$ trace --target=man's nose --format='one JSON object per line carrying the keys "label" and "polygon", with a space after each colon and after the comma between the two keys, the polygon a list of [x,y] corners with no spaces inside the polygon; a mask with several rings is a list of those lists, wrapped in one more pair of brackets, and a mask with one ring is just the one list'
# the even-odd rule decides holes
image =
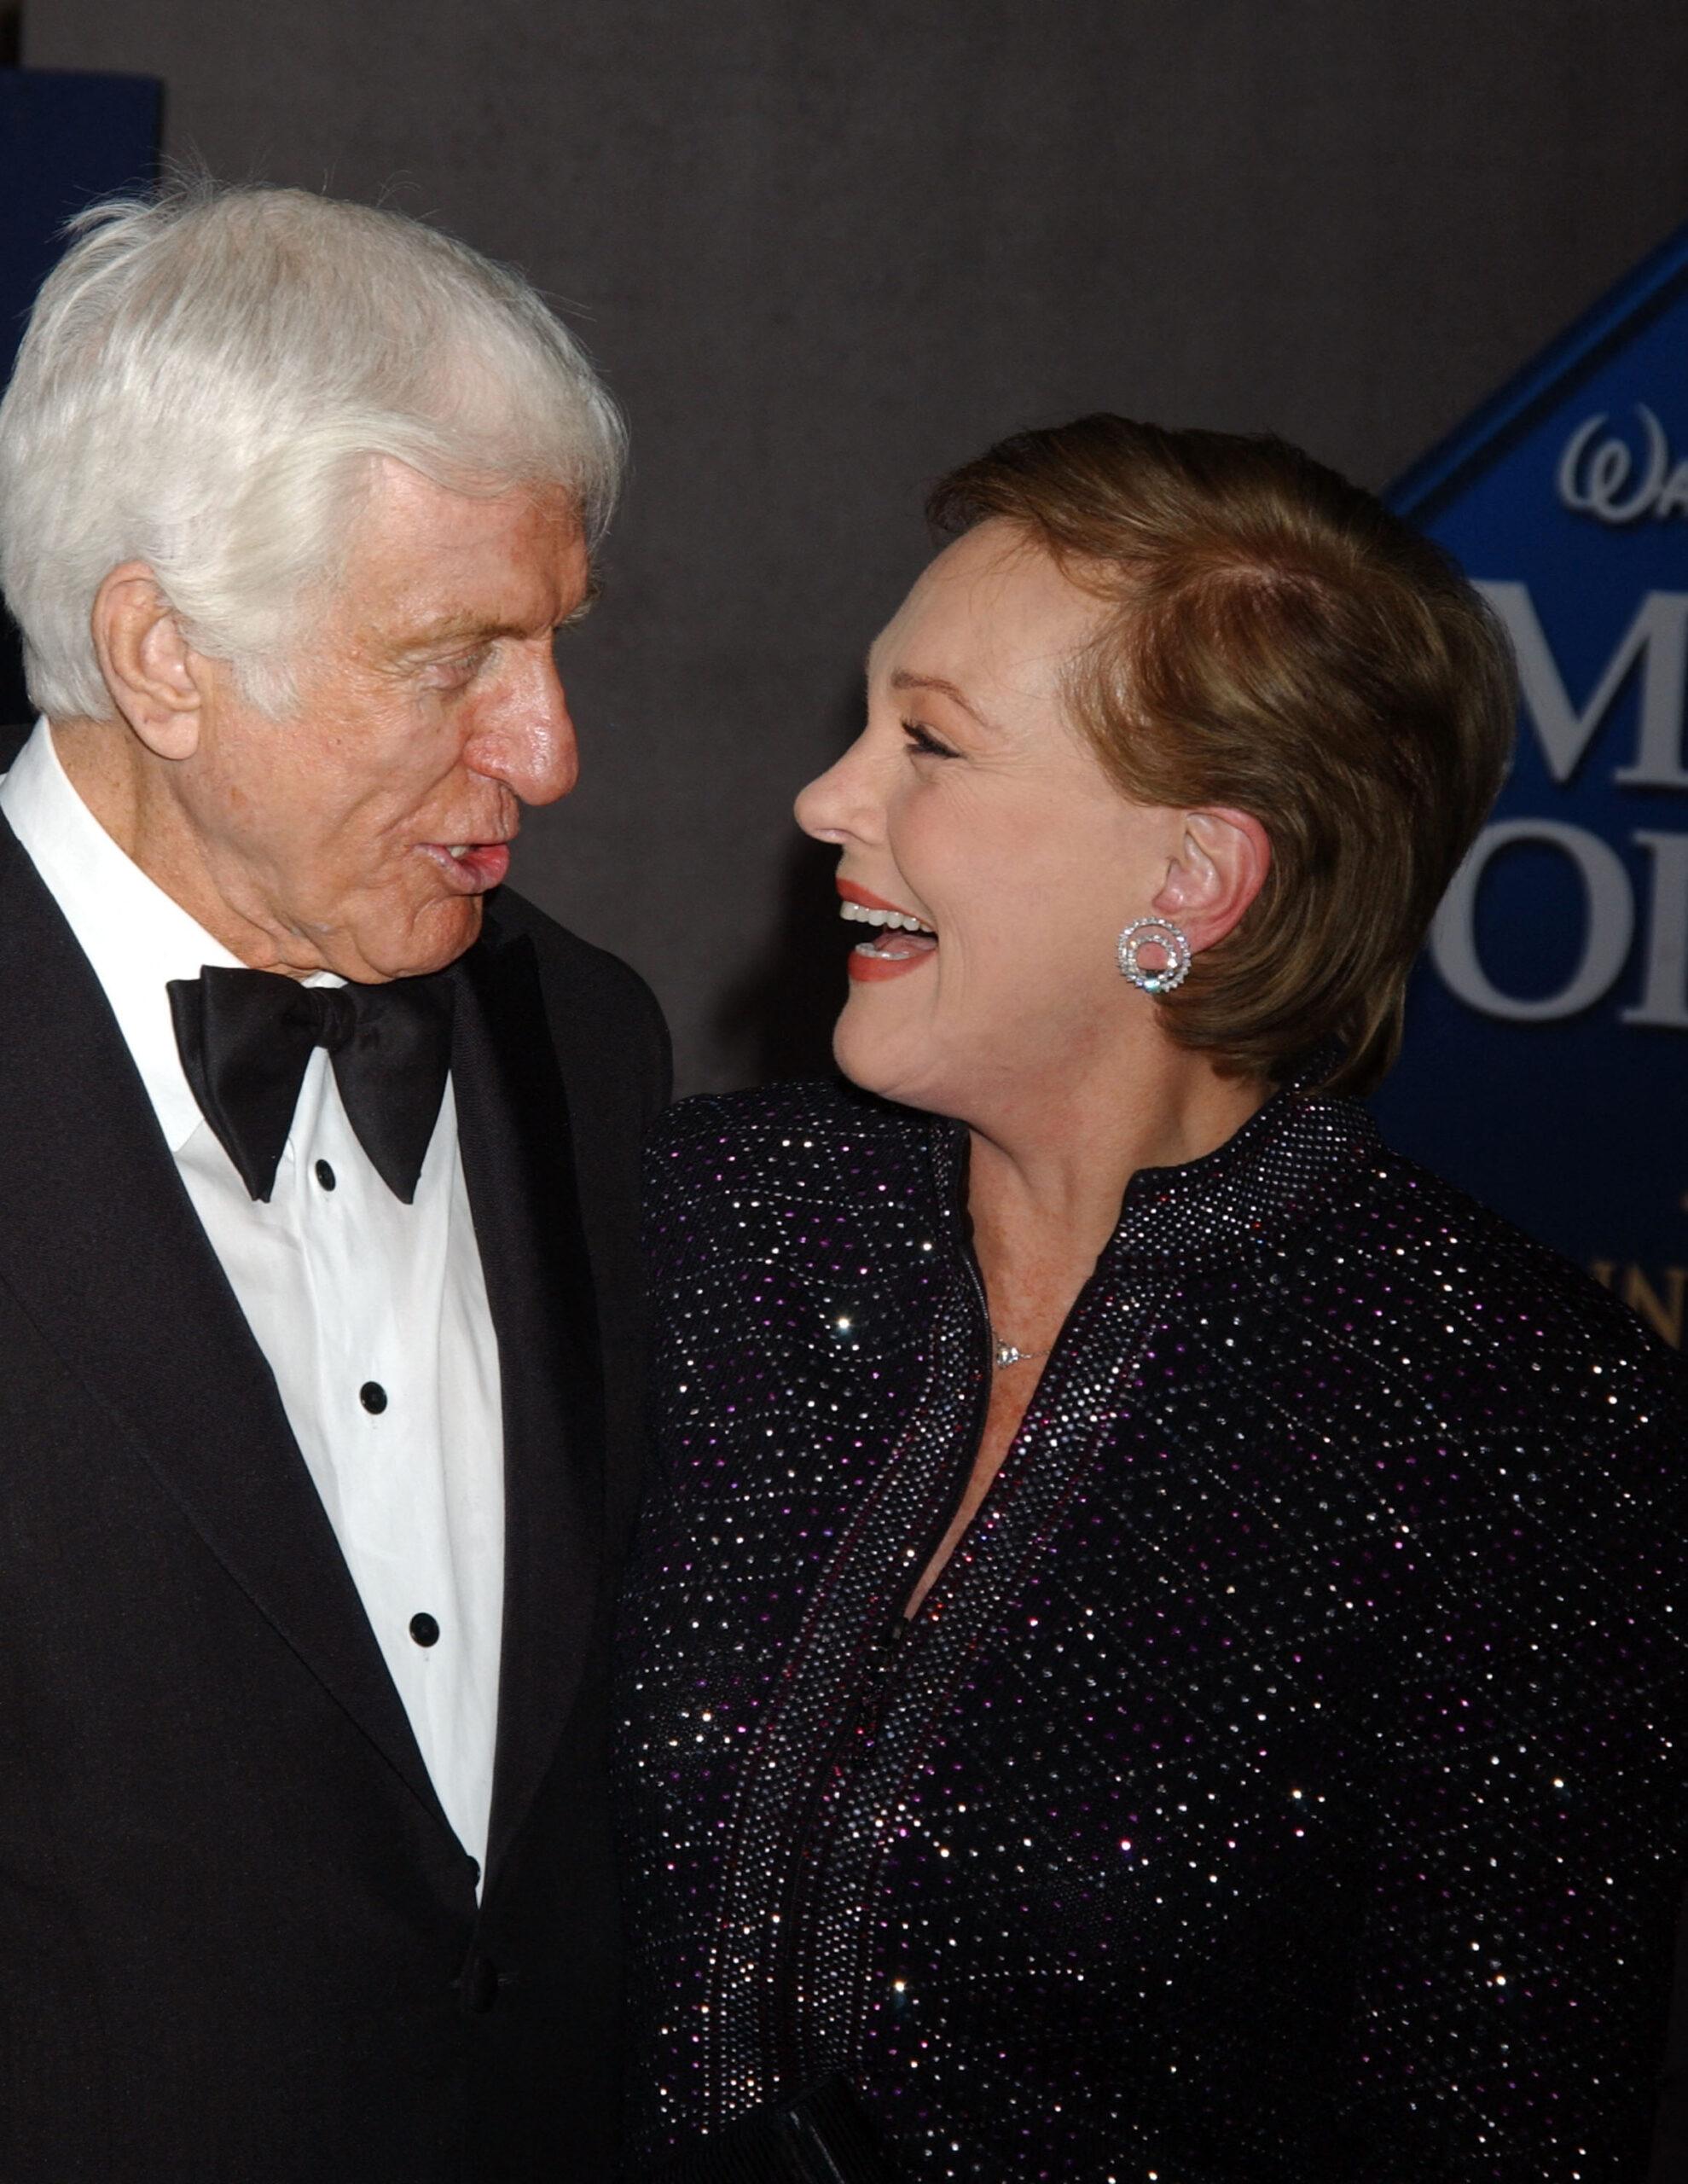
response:
{"label": "man's nose", "polygon": [[579,775],[578,746],[566,697],[548,644],[542,655],[537,654],[501,695],[496,712],[473,737],[467,755],[473,770],[506,784],[524,804],[542,804],[556,800],[573,788]]}
{"label": "man's nose", "polygon": [[840,844],[848,839],[876,839],[883,812],[883,798],[874,768],[868,758],[862,736],[833,765],[798,793],[793,811],[798,826],[813,839]]}

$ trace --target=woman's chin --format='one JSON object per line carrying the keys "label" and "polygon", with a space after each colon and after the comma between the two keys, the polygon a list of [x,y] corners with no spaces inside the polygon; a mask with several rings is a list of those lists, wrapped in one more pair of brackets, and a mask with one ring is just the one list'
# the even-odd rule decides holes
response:
{"label": "woman's chin", "polygon": [[841,1075],[864,1089],[874,1090],[878,1089],[872,1080],[873,1041],[861,1037],[859,1027],[851,1023],[852,1011],[848,1003],[835,1025],[832,1045],[833,1060]]}
{"label": "woman's chin", "polygon": [[931,1073],[930,1052],[905,1029],[896,1035],[882,1021],[877,1022],[853,996],[838,1019],[832,1042],[833,1059],[840,1072],[859,1089],[891,1101],[927,1109],[934,1104],[925,1094]]}

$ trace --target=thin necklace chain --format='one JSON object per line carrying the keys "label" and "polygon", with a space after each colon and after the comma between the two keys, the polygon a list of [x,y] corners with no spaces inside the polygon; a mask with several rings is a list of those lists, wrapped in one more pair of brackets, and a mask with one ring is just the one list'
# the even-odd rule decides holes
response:
{"label": "thin necklace chain", "polygon": [[1030,1362],[1044,1357],[1047,1352],[1023,1349],[1003,1337],[993,1324],[990,1329],[994,1351],[994,1364],[996,1369],[1005,1369],[1021,1362]]}

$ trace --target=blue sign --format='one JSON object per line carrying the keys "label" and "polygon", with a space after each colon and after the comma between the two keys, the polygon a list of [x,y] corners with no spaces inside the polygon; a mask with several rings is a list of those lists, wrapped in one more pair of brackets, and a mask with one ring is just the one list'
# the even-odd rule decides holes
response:
{"label": "blue sign", "polygon": [[[154,78],[0,68],[0,389],[9,379],[19,341],[39,286],[62,252],[66,222],[96,198],[151,187],[157,176],[161,89]],[[25,700],[11,629],[0,613],[0,730],[23,719]],[[0,770],[10,752],[0,749]]]}
{"label": "blue sign", "polygon": [[1496,810],[1445,899],[1412,991],[1402,1063],[1373,1103],[1391,1140],[1594,1271],[1672,1341],[1683,1342],[1688,1271],[1688,230],[1685,229],[1391,491],[1390,504],[1449,549],[1504,620],[1518,655],[1523,692],[1517,760]]}
{"label": "blue sign", "polygon": [[38,288],[62,251],[66,222],[98,197],[149,189],[156,179],[161,90],[154,78],[0,68],[0,386],[9,379],[15,349]]}

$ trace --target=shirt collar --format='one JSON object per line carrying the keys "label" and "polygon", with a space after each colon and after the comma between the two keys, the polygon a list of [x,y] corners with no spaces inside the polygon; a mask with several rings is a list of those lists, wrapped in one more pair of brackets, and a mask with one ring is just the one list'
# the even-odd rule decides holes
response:
{"label": "shirt collar", "polygon": [[84,804],[58,759],[49,723],[42,718],[0,786],[0,807],[53,897],[98,977],[173,1154],[201,1124],[201,1114],[180,1065],[166,987],[171,979],[196,979],[206,966],[238,967],[239,961],[149,878],[115,843]]}

